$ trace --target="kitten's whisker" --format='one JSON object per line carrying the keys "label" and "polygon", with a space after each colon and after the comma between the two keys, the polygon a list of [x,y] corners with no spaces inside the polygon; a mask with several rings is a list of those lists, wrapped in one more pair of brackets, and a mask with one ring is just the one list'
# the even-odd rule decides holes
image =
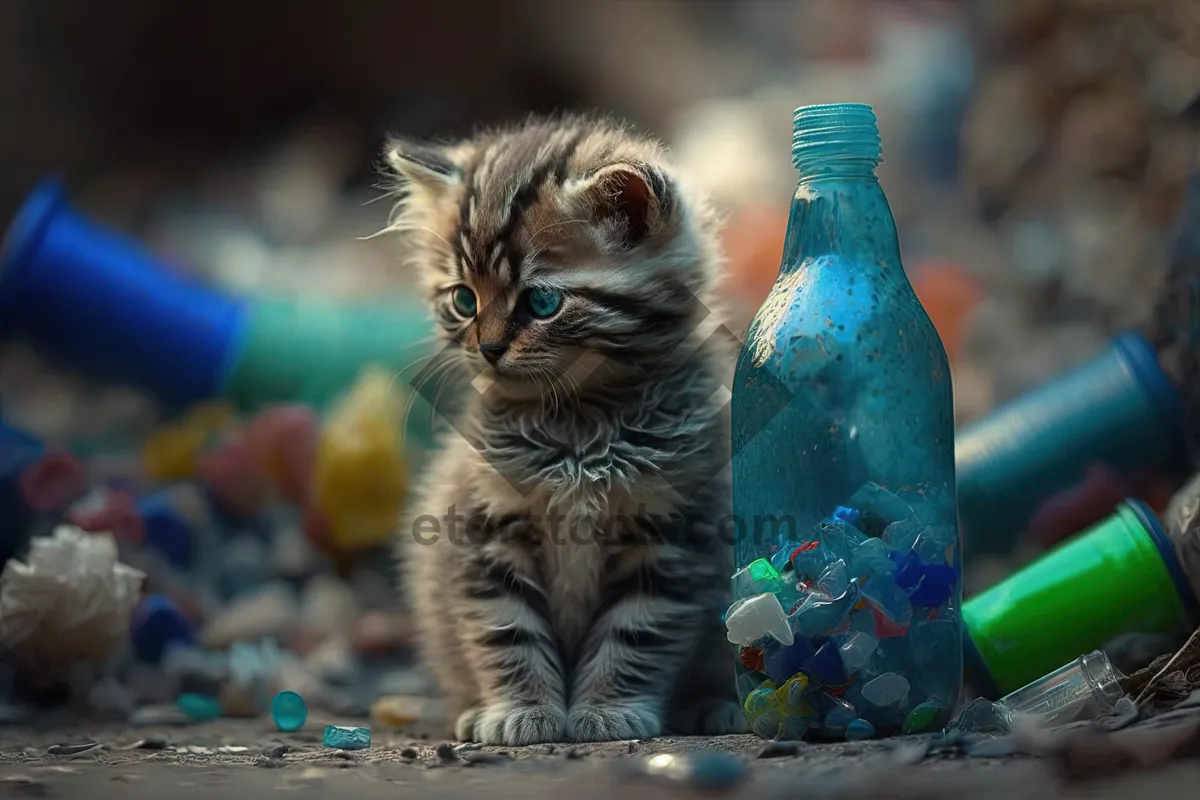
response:
{"label": "kitten's whisker", "polygon": [[585,224],[589,221],[585,219],[570,219],[546,224],[533,233],[530,237],[531,242],[535,240],[542,233],[550,229],[571,224]]}

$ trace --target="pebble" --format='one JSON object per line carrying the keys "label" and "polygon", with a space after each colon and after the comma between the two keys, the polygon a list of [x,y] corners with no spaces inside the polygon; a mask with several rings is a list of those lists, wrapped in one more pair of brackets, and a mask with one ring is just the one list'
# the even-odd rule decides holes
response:
{"label": "pebble", "polygon": [[186,725],[192,721],[186,713],[176,705],[148,705],[138,709],[129,717],[129,724],[133,727],[142,727],[154,725]]}
{"label": "pebble", "polygon": [[966,754],[972,758],[1006,758],[1017,754],[1019,750],[1017,739],[1011,736],[1002,736],[993,738],[983,739],[966,746]]}
{"label": "pebble", "polygon": [[57,755],[72,756],[105,747],[102,743],[94,742],[89,743],[73,744],[59,744],[53,745],[48,748],[47,753],[51,755]]}
{"label": "pebble", "polygon": [[504,753],[480,751],[469,751],[462,753],[461,757],[464,762],[471,765],[500,763],[509,762],[513,760],[512,756]]}
{"label": "pebble", "polygon": [[251,718],[259,716],[262,712],[264,703],[263,690],[253,684],[241,684],[230,681],[221,685],[218,698],[220,709],[225,716],[236,718]]}
{"label": "pebble", "polygon": [[283,744],[271,748],[263,753],[267,758],[274,759],[281,759],[287,755],[290,750],[290,746]]}
{"label": "pebble", "polygon": [[1104,721],[1105,727],[1111,731],[1121,730],[1138,722],[1141,718],[1141,711],[1131,698],[1127,697],[1118,698],[1110,717]]}
{"label": "pebble", "polygon": [[149,736],[138,741],[136,749],[153,750],[165,750],[170,743],[166,737],[154,736]]}
{"label": "pebble", "polygon": [[455,746],[448,742],[442,742],[435,746],[434,753],[440,760],[446,762],[456,762],[459,758]]}
{"label": "pebble", "polygon": [[928,755],[932,746],[932,742],[929,738],[912,741],[908,741],[898,744],[893,751],[892,760],[896,763],[902,765],[914,765],[923,761]]}
{"label": "pebble", "polygon": [[400,750],[399,755],[405,759],[414,760],[418,758],[418,751],[412,747],[406,747]]}
{"label": "pebble", "polygon": [[245,746],[225,745],[218,748],[217,752],[225,754],[237,754],[247,752],[251,749]]}
{"label": "pebble", "polygon": [[758,758],[762,759],[767,758],[792,757],[798,755],[804,745],[799,741],[784,741],[775,740],[767,742],[758,755]]}

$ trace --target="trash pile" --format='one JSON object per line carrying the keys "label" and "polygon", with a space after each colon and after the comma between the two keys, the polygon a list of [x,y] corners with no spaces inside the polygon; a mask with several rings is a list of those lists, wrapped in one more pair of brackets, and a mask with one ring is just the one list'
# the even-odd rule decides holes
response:
{"label": "trash pile", "polygon": [[729,640],[739,646],[739,680],[744,708],[756,732],[767,738],[801,738],[807,733],[825,737],[859,739],[899,732],[916,733],[943,726],[953,712],[961,687],[961,624],[955,602],[959,573],[956,567],[957,527],[927,524],[944,516],[916,493],[904,498],[868,483],[822,524],[813,541],[785,543],[770,556],[751,563],[734,575],[735,601],[725,616]]}
{"label": "trash pile", "polygon": [[986,298],[969,323],[961,371],[993,382],[996,401],[1008,399],[1100,349],[1103,338],[1150,319],[1165,277],[1167,256],[1164,236],[1177,214],[1194,161],[1197,138],[1192,120],[1200,93],[1200,51],[1195,47],[1196,21],[1187,3],[992,3],[976,22],[979,79],[962,130],[962,188],[998,236],[1005,268],[976,269]]}
{"label": "trash pile", "polygon": [[[57,482],[59,504],[44,501],[35,514],[53,534],[33,537],[27,557],[10,559],[0,579],[0,646],[10,658],[13,679],[7,698],[16,719],[36,705],[70,698],[139,726],[264,715],[272,710],[282,730],[307,716],[309,706],[346,717],[374,713],[380,724],[397,728],[433,714],[428,683],[405,656],[412,625],[398,609],[388,542],[405,496],[408,469],[400,444],[404,400],[389,374],[367,369],[353,388],[322,417],[302,406],[272,406],[244,420],[217,403],[195,408],[146,439],[138,462],[90,481]],[[27,468],[16,483],[32,487]],[[17,493],[27,507],[32,493]]]}

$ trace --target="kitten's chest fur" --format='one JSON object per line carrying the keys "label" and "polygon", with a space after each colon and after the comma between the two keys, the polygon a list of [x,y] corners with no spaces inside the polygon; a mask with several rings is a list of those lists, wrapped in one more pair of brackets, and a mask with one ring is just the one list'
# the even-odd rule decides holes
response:
{"label": "kitten's chest fur", "polygon": [[712,465],[711,443],[717,416],[700,397],[689,404],[642,397],[620,404],[603,402],[573,407],[568,413],[540,414],[533,408],[521,408],[487,419],[475,446],[477,493],[489,515],[528,517],[535,532],[530,563],[545,591],[557,631],[568,646],[576,646],[604,597],[606,587],[625,578],[640,561],[654,559],[654,546],[615,540],[636,530],[640,523],[653,524],[684,505],[691,480],[704,477]]}

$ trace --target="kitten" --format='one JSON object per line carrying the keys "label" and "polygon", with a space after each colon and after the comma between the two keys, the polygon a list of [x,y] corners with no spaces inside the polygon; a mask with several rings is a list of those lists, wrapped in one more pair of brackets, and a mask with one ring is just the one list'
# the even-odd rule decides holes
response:
{"label": "kitten", "polygon": [[535,120],[450,145],[391,141],[385,158],[400,197],[390,228],[403,233],[434,312],[443,356],[477,378],[405,514],[397,548],[425,659],[454,708],[457,739],[494,744],[635,739],[663,734],[724,734],[747,729],[735,693],[732,649],[725,639],[722,615],[730,600],[731,548],[717,529],[729,506],[727,417],[724,384],[733,356],[712,309],[721,260],[715,216],[672,172],[659,145],[607,120],[568,117]]}

